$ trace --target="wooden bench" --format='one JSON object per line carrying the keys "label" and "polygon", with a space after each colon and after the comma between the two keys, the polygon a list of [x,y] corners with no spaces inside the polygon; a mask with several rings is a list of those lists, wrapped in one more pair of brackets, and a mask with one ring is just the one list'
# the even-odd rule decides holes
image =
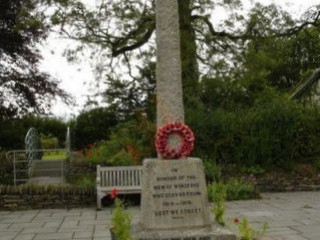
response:
{"label": "wooden bench", "polygon": [[113,189],[117,189],[119,194],[132,194],[141,193],[142,168],[142,166],[134,166],[112,167],[102,167],[99,165],[97,165],[97,176],[96,180],[97,200],[97,208],[101,210],[101,199],[107,195],[110,195]]}

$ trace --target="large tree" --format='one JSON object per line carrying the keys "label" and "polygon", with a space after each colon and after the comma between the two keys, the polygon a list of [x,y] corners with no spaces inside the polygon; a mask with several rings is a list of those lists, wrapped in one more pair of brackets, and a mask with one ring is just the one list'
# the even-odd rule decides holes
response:
{"label": "large tree", "polygon": [[[201,92],[199,83],[201,78],[212,79],[219,77],[233,81],[244,77],[248,79],[248,71],[254,69],[261,72],[265,70],[253,65],[257,59],[250,58],[250,52],[255,52],[255,57],[264,48],[258,47],[269,42],[268,46],[271,51],[274,39],[279,46],[282,40],[286,41],[300,34],[307,33],[309,28],[320,29],[320,6],[311,8],[300,19],[296,19],[275,5],[265,6],[258,4],[246,15],[242,15],[240,10],[242,6],[241,0],[178,0],[179,5],[180,21],[182,71],[185,103],[187,108],[194,107]],[[54,24],[61,26],[62,34],[67,37],[78,41],[79,45],[67,53],[72,60],[76,53],[84,50],[84,48],[94,46],[93,56],[97,62],[98,79],[108,85],[106,98],[109,104],[116,103],[123,103],[122,110],[129,105],[131,110],[145,100],[151,100],[150,95],[145,94],[150,90],[148,83],[153,82],[154,76],[155,46],[154,41],[155,21],[154,10],[156,1],[102,0],[97,4],[88,5],[79,0],[50,1],[55,4],[56,10],[51,19]],[[220,24],[216,24],[213,12],[216,7],[224,7],[228,16]],[[283,88],[294,85],[293,81],[298,81],[297,77],[290,78],[290,84],[283,85],[270,75],[270,81]],[[278,72],[277,79],[289,79],[284,71]],[[116,94],[125,90],[128,94],[129,98]],[[146,80],[144,73],[151,73]],[[290,55],[294,55],[293,48]]]}
{"label": "large tree", "polygon": [[52,99],[57,96],[61,97],[64,101],[71,102],[65,91],[59,88],[58,81],[54,79],[45,73],[39,71],[39,63],[41,56],[36,45],[46,38],[47,30],[43,13],[38,11],[39,1],[31,0],[27,0],[23,1],[19,0],[0,0],[0,117],[12,117],[30,112],[37,113],[49,113],[50,105]]}

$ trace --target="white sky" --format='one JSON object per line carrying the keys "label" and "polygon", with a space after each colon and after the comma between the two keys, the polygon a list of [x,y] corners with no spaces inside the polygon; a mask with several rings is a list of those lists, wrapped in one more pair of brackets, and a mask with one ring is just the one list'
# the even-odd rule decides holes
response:
{"label": "white sky", "polygon": [[[56,101],[52,109],[54,115],[66,119],[77,115],[83,108],[87,98],[86,96],[90,93],[89,87],[89,83],[94,81],[94,77],[92,69],[90,66],[89,62],[83,62],[71,64],[67,62],[66,58],[62,56],[63,51],[73,42],[63,39],[59,39],[55,34],[51,34],[45,43],[40,48],[44,59],[41,63],[40,69],[48,73],[61,81],[60,87],[70,93],[75,98],[77,105],[76,107],[67,106],[60,101]],[[300,16],[303,12],[313,5],[319,4],[319,0],[283,0],[279,1],[273,0],[243,0],[245,6],[250,6],[250,3],[260,2],[264,4],[275,3],[282,6],[284,9]],[[212,15],[219,19],[223,18],[223,9],[218,9]]]}

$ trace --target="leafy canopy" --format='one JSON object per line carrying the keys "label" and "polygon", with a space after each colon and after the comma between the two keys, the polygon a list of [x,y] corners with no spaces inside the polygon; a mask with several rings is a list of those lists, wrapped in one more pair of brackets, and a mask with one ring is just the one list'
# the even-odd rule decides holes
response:
{"label": "leafy canopy", "polygon": [[39,71],[39,63],[41,56],[36,45],[46,38],[48,29],[45,23],[45,17],[43,13],[39,11],[40,6],[36,0],[28,0],[24,1],[16,0],[0,1],[0,95],[0,115],[3,117],[11,117],[24,114],[28,112],[35,113],[47,113],[52,99],[57,96],[61,97],[65,101],[70,103],[70,99],[64,90],[60,89],[58,85],[58,81],[54,79],[47,74]]}

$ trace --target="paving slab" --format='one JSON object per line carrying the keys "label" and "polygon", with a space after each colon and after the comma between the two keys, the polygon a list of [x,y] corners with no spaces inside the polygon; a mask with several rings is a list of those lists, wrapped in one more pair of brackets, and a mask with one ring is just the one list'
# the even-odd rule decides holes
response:
{"label": "paving slab", "polygon": [[[258,230],[260,229],[264,222],[268,223],[269,227],[265,235],[265,239],[290,240],[320,240],[320,192],[296,192],[292,193],[268,193],[262,194],[263,199],[258,200],[238,201],[226,202],[227,209],[226,218],[228,223],[228,227],[236,231],[237,226],[233,222],[233,218],[239,218],[246,217],[251,225]],[[106,208],[98,212],[93,208],[83,208],[81,209],[51,209],[19,211],[0,211],[0,240],[72,240],[76,239],[81,240],[111,240],[109,229],[111,226],[112,208]],[[139,211],[139,207],[131,207],[127,210],[132,214],[134,223],[138,221],[140,216]]]}

